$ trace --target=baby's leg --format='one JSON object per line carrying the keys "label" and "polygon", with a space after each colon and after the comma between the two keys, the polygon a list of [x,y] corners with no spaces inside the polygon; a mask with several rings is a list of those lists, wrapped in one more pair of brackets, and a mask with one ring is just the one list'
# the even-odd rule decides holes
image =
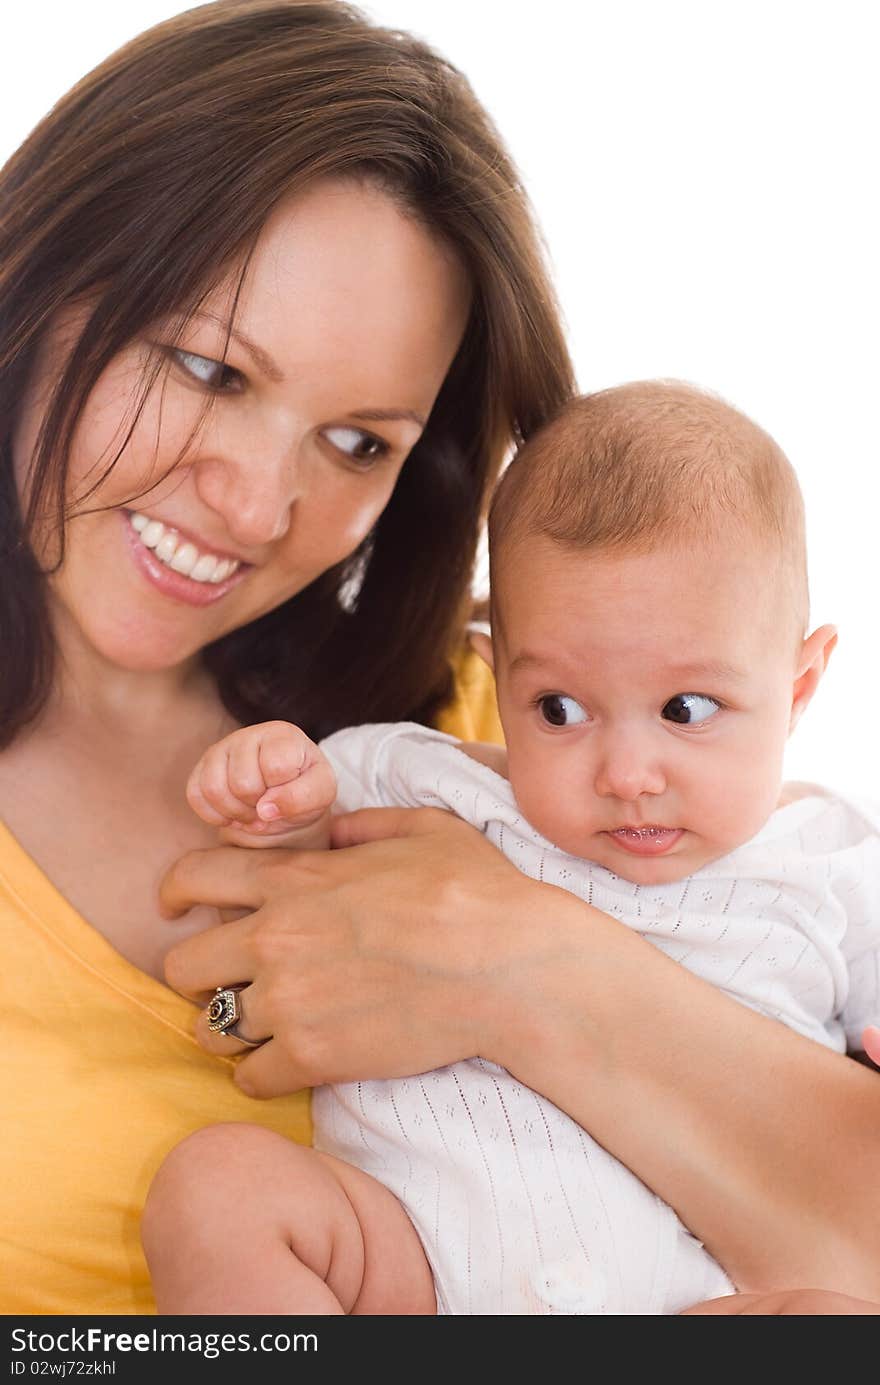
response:
{"label": "baby's leg", "polygon": [[159,1313],[225,1315],[319,1314],[428,1315],[437,1312],[432,1275],[416,1232],[398,1201],[379,1183],[357,1169],[256,1126],[229,1123],[200,1130],[177,1146],[163,1163],[150,1190],[141,1227]]}

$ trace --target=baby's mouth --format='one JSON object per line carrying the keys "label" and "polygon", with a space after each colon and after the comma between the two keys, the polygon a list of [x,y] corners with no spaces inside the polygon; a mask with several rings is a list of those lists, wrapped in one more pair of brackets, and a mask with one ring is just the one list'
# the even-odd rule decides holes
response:
{"label": "baby's mouth", "polygon": [[641,828],[624,827],[613,830],[610,835],[626,837],[633,840],[642,840],[654,838],[661,838],[680,829],[655,826],[646,826]]}
{"label": "baby's mouth", "polygon": [[673,848],[683,835],[683,829],[663,827],[656,825],[647,825],[640,827],[625,826],[608,832],[608,836],[617,843],[620,849],[634,855],[649,856],[660,855]]}

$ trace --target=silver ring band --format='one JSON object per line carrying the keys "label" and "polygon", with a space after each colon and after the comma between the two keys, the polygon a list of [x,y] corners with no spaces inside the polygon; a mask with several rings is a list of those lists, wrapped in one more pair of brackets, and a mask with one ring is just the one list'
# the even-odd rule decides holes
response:
{"label": "silver ring band", "polygon": [[252,1040],[247,1038],[241,1034],[236,1023],[228,1026],[222,1031],[225,1037],[232,1037],[241,1043],[249,1047],[254,1048],[259,1047],[268,1042],[268,1039]]}

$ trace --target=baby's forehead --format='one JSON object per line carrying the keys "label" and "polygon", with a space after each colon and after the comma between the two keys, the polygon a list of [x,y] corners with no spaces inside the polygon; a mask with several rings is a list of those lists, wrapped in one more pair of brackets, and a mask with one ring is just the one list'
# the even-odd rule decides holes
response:
{"label": "baby's forehead", "polygon": [[[637,593],[683,597],[696,588],[728,589],[736,597],[752,588],[771,589],[780,584],[780,554],[756,536],[730,533],[726,535],[695,535],[688,541],[675,540],[637,547],[593,548],[560,541],[542,534],[526,533],[506,547],[493,566],[493,599],[502,613],[543,595],[555,603],[581,607],[584,601],[599,598],[610,609]],[[681,603],[682,615],[687,611],[686,602]]]}
{"label": "baby's forehead", "polygon": [[537,654],[542,663],[576,667],[618,664],[632,669],[649,666],[658,671],[702,663],[733,676],[754,666],[779,623],[785,592],[772,556],[740,545],[703,544],[667,546],[644,552],[591,553],[539,537],[522,541],[495,575],[492,600],[494,629],[500,661],[512,670],[537,669]]}

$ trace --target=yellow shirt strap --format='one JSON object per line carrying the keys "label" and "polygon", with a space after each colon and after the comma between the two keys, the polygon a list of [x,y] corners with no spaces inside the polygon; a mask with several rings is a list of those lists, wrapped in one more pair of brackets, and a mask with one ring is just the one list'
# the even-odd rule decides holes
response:
{"label": "yellow shirt strap", "polygon": [[454,680],[454,695],[451,701],[436,717],[436,729],[465,741],[479,741],[503,744],[503,732],[498,713],[494,680],[491,670],[469,644],[465,644],[452,661]]}

